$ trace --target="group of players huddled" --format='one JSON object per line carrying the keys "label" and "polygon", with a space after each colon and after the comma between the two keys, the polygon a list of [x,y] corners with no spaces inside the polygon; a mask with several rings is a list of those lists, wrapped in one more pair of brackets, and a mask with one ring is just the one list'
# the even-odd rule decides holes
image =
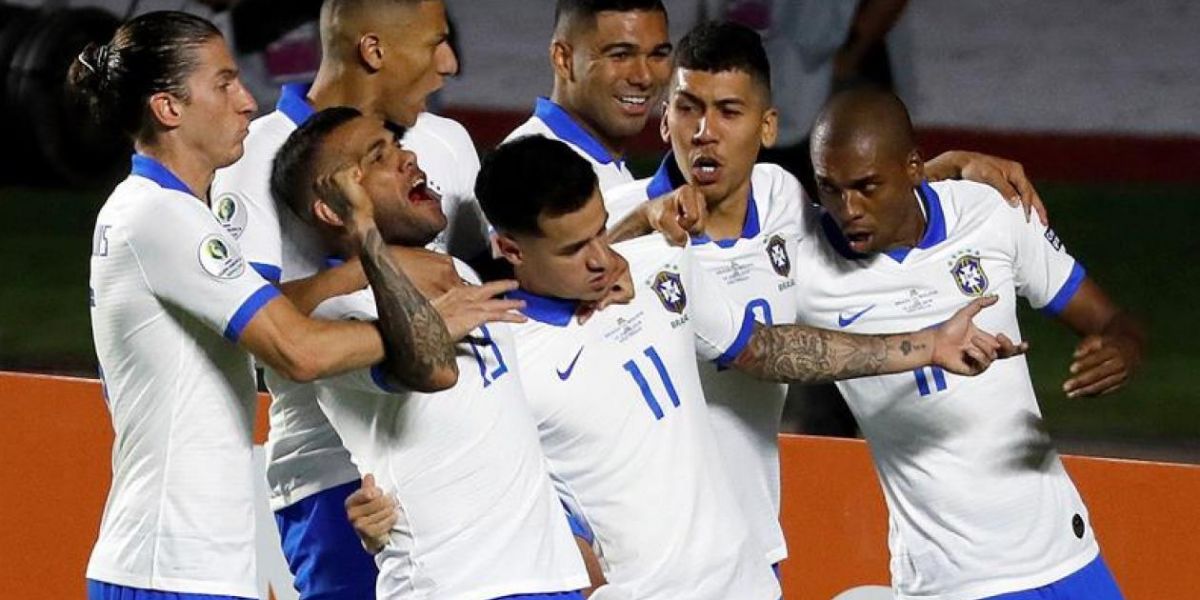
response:
{"label": "group of players huddled", "polygon": [[[890,514],[889,542],[894,595],[903,599],[1105,600],[1122,597],[1102,559],[1083,502],[1044,436],[1016,319],[1017,294],[1083,335],[1063,390],[1071,397],[1103,394],[1122,385],[1140,361],[1140,328],[1104,294],[1029,206],[1035,198],[1016,163],[966,151],[922,160],[905,105],[886,92],[863,90],[834,95],[813,126],[812,159],[818,190],[811,198],[788,172],[755,159],[777,136],[768,60],[757,32],[732,23],[701,23],[673,46],[661,0],[558,0],[550,52],[554,90],[535,102],[532,116],[481,162],[463,126],[426,111],[425,99],[457,71],[442,0],[325,0],[321,15],[322,63],[311,85],[285,85],[275,111],[250,122],[257,109],[219,32],[205,20],[174,11],[144,14],[123,24],[111,41],[85,49],[71,69],[70,84],[102,120],[128,133],[136,147],[130,172],[97,215],[90,279],[94,338],[115,430],[112,486],[86,576],[89,600],[256,598],[253,441],[257,360],[271,394],[267,479],[284,552],[302,599],[776,600],[787,547],[781,527],[777,436],[788,382],[837,381],[870,446]],[[658,107],[668,154],[652,177],[635,181],[622,152]]]}

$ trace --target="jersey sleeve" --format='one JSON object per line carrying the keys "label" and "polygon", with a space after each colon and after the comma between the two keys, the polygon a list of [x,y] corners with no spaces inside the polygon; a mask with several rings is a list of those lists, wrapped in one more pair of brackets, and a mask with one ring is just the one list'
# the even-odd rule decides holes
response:
{"label": "jersey sleeve", "polygon": [[754,329],[755,322],[751,307],[741,307],[729,298],[725,288],[715,275],[704,268],[686,251],[684,265],[685,286],[690,298],[688,305],[690,316],[694,319],[697,353],[702,358],[715,361],[719,366],[726,366],[738,356],[748,343]]}
{"label": "jersey sleeve", "polygon": [[1010,209],[1001,211],[1008,220],[1014,237],[1014,282],[1018,294],[1026,298],[1032,306],[1052,316],[1061,313],[1078,290],[1086,275],[1084,268],[1067,252],[1063,243],[1054,230],[1047,227],[1034,218],[1026,222],[1022,211]]}
{"label": "jersey sleeve", "polygon": [[232,237],[200,207],[187,205],[195,199],[169,197],[153,203],[153,210],[146,210],[131,220],[128,242],[137,260],[149,288],[163,302],[178,307],[235,342],[257,312],[279,294],[278,290],[247,265],[239,247]]}
{"label": "jersey sleeve", "polygon": [[282,246],[281,227],[277,205],[269,191],[270,161],[265,162],[254,156],[248,155],[234,165],[217,172],[212,188],[212,210],[217,219],[238,242],[249,266],[270,282],[280,282],[282,274]]}

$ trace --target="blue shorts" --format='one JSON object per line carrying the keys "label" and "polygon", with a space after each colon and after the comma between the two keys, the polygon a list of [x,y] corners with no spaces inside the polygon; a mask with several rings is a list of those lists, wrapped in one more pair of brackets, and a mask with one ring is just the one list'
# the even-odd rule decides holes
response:
{"label": "blue shorts", "polygon": [[87,584],[87,600],[253,600],[244,598],[231,596],[168,592],[142,589],[106,583],[88,579]]}
{"label": "blue shorts", "polygon": [[1101,557],[1098,557],[1089,564],[1072,574],[1051,584],[1028,590],[1002,594],[990,597],[984,600],[1123,600],[1123,597],[1111,573]]}
{"label": "blue shorts", "polygon": [[373,558],[362,546],[347,517],[344,504],[346,498],[361,486],[361,481],[354,481],[316,493],[292,505],[276,511],[275,517],[281,538],[283,551],[294,579],[294,584],[302,600],[369,600],[375,598],[375,587],[378,570]]}
{"label": "blue shorts", "polygon": [[531,594],[522,594],[505,596],[494,600],[585,600],[581,591],[572,591],[570,592],[545,593]]}

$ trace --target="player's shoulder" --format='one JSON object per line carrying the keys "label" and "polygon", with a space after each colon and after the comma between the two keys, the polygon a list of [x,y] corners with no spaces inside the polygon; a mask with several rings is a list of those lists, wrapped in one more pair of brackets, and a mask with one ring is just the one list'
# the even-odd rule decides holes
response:
{"label": "player's shoulder", "polygon": [[672,246],[660,233],[652,233],[647,235],[618,243],[613,245],[613,249],[628,261],[631,273],[635,281],[647,275],[652,275],[666,266],[680,266],[688,263],[690,254],[687,247]]}
{"label": "player's shoulder", "polygon": [[990,214],[1001,208],[1007,208],[1008,204],[996,189],[986,184],[962,180],[944,180],[928,183],[929,188],[936,194],[937,199],[944,209],[949,209],[956,214],[965,216]]}
{"label": "player's shoulder", "polygon": [[553,139],[557,139],[547,125],[537,116],[531,115],[528,119],[518,126],[511,132],[507,135],[501,143],[507,143],[522,137],[533,135],[539,135]]}
{"label": "player's shoulder", "polygon": [[770,163],[759,163],[754,165],[751,176],[752,188],[756,205],[764,230],[773,230],[783,228],[798,230],[806,202],[801,186],[795,176],[778,165]]}
{"label": "player's shoulder", "polygon": [[195,218],[208,214],[199,200],[188,193],[160,186],[158,183],[137,175],[132,175],[119,184],[110,195],[102,211],[110,215],[119,214],[126,225],[133,227],[140,226],[154,228],[162,227],[165,222],[185,218]]}
{"label": "player's shoulder", "polygon": [[475,149],[474,142],[466,128],[460,123],[450,118],[426,112],[420,114],[415,124],[407,133],[406,138],[410,136],[424,137],[440,142],[446,149],[455,154],[469,152],[474,155]]}
{"label": "player's shoulder", "polygon": [[608,212],[608,225],[612,226],[619,222],[640,205],[649,200],[648,191],[650,178],[646,178],[616,185],[602,191],[605,207]]}
{"label": "player's shoulder", "polygon": [[269,181],[272,164],[276,154],[296,127],[286,116],[278,112],[274,112],[259,118],[251,123],[249,133],[243,143],[243,156],[231,165],[217,171],[214,178],[213,191],[217,194],[228,191],[239,191],[250,182],[264,182]]}

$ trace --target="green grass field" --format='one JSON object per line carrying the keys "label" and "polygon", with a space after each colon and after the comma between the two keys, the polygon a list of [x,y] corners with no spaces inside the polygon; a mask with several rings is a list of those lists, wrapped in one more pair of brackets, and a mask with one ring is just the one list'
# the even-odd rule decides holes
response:
{"label": "green grass field", "polygon": [[[1023,330],[1034,346],[1029,359],[1051,433],[1091,439],[1153,440],[1156,444],[1200,441],[1200,396],[1196,385],[1200,368],[1200,312],[1193,312],[1200,280],[1200,239],[1190,230],[1200,219],[1200,191],[1194,187],[1150,185],[1099,186],[1043,184],[1040,189],[1050,207],[1053,224],[1072,252],[1089,268],[1090,274],[1122,304],[1142,317],[1150,336],[1150,351],[1140,376],[1128,389],[1101,399],[1069,401],[1060,391],[1075,340],[1071,332],[1031,310],[1022,315]],[[0,254],[3,258],[3,292],[0,296],[0,369],[95,374],[88,315],[87,265],[93,220],[105,194],[0,188],[0,206],[7,218],[0,222]]]}

